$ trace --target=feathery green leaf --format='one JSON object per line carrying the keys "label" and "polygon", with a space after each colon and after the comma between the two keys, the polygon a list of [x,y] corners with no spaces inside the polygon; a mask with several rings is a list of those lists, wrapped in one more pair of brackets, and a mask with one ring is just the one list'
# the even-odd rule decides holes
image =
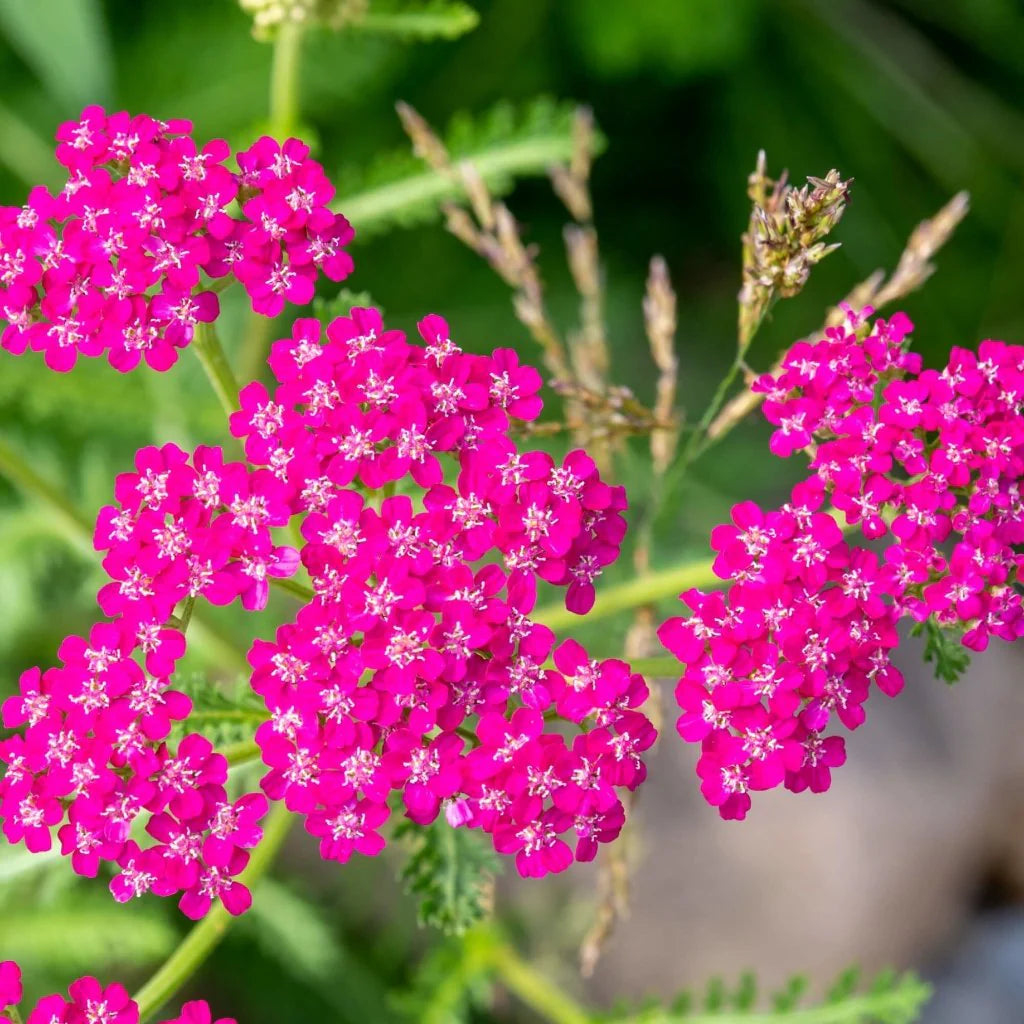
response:
{"label": "feathery green leaf", "polygon": [[353,307],[369,308],[376,306],[368,291],[355,292],[347,288],[342,288],[335,296],[328,298],[318,296],[313,300],[312,309],[313,316],[326,324],[338,317],[345,317],[349,316]]}
{"label": "feathery green leaf", "polygon": [[252,740],[256,728],[269,717],[265,705],[241,678],[233,684],[218,684],[199,674],[184,674],[173,677],[172,687],[192,699],[193,709],[189,716],[175,726],[172,737],[176,740],[189,733],[200,733],[222,751]]}
{"label": "feathery green leaf", "polygon": [[418,917],[421,924],[436,927],[449,934],[461,934],[488,913],[487,900],[489,883],[502,868],[487,836],[478,831],[462,827],[452,828],[442,816],[430,826],[420,826],[408,821],[401,821],[394,830],[395,838],[407,838],[411,844],[411,852],[400,876],[408,892],[420,898]]}
{"label": "feathery green leaf", "polygon": [[[455,118],[443,140],[454,162],[469,161],[496,196],[509,192],[517,178],[544,175],[553,164],[570,160],[573,144],[573,105],[539,98],[519,113],[511,104],[500,104],[484,117],[474,119],[465,115]],[[379,159],[364,175],[341,173],[342,193],[332,207],[349,218],[361,239],[397,226],[409,226],[437,219],[442,202],[462,198],[464,191],[459,183],[425,166],[406,149]],[[603,148],[603,138],[598,138],[598,148]]]}
{"label": "feathery green leaf", "polygon": [[936,677],[950,685],[958,681],[970,665],[970,651],[961,643],[962,633],[942,628],[930,618],[915,626],[911,631],[913,635],[924,634],[925,642],[923,656],[926,663],[934,662]]}
{"label": "feathery green leaf", "polygon": [[930,986],[911,973],[900,975],[887,971],[880,974],[866,990],[857,990],[858,971],[851,969],[843,973],[830,988],[824,1000],[817,1005],[799,1005],[807,983],[803,977],[792,978],[781,991],[770,997],[771,1009],[757,1010],[757,987],[752,975],[744,975],[736,989],[730,990],[717,979],[711,982],[703,999],[698,1001],[691,993],[681,993],[670,1009],[651,1007],[639,1011],[600,1018],[612,1024],[911,1024],[916,1021],[931,992]]}

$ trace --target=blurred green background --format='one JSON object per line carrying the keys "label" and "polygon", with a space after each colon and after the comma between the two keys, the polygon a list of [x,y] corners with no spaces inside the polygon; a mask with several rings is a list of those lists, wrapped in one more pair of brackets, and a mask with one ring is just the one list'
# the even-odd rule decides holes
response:
{"label": "blurred green background", "polygon": [[[361,189],[382,154],[407,148],[393,105],[403,98],[439,127],[463,111],[480,118],[502,100],[525,109],[539,95],[591,104],[608,143],[592,179],[605,275],[615,379],[649,400],[654,378],[639,310],[650,255],[665,255],[679,299],[682,402],[698,414],[734,352],[740,233],[747,219],[745,182],[759,148],[767,149],[770,171],[788,168],[794,181],[835,167],[855,179],[851,204],[834,237],[843,247],[816,270],[802,296],[779,306],[750,353],[751,364],[765,369],[779,348],[819,325],[824,309],[877,267],[892,268],[911,229],[962,188],[972,193],[972,213],[938,259],[938,276],[905,303],[928,359],[985,337],[1024,340],[1024,193],[1024,9],[1017,0],[636,0],[474,0],[481,25],[462,39],[414,44],[361,33],[311,34],[302,53],[302,125],[343,196]],[[89,103],[194,120],[197,136],[247,140],[265,123],[271,48],[251,38],[249,18],[230,0],[0,0],[0,202],[18,204],[31,184],[55,175],[47,151],[54,127]],[[385,989],[408,984],[413,964],[435,938],[416,932],[411,903],[399,896],[391,861],[320,870],[301,841],[291,853],[291,878],[276,889],[277,908],[241,923],[208,967],[204,987],[241,1020],[384,1020]],[[0,356],[0,432],[90,518],[110,494],[114,473],[145,443],[218,441],[224,426],[197,367],[187,355],[171,374],[119,376],[105,364],[82,366],[66,377],[47,372],[38,356]],[[59,867],[6,894],[0,921],[0,956],[17,947],[42,984],[59,984],[72,969],[139,977],[170,948],[182,923],[168,907],[115,908],[95,886],[75,887]],[[498,278],[433,220],[357,238],[351,288],[368,291],[393,323],[408,327],[429,310],[443,313],[466,348],[532,347]],[[98,575],[75,530],[51,510],[24,501],[0,478],[0,678],[8,689],[27,664],[50,664],[60,637],[91,622]],[[785,470],[763,458],[764,430],[751,421],[691,474],[685,494],[674,495],[654,541],[657,557],[674,560],[706,550],[706,531],[731,500],[752,494],[769,502],[786,486]],[[571,324],[576,303],[560,240],[565,214],[545,179],[521,182],[509,201],[528,241],[538,244],[551,307],[563,325]],[[222,615],[200,643],[200,660],[225,668],[225,645],[245,648],[254,620]],[[587,914],[575,908],[557,926],[569,949]],[[312,924],[291,894],[303,889],[316,893],[322,913]],[[642,462],[624,472],[643,508]],[[273,606],[256,628],[269,629],[282,608]],[[63,935],[63,960],[52,953],[54,929]],[[612,647],[626,623],[601,636]]]}

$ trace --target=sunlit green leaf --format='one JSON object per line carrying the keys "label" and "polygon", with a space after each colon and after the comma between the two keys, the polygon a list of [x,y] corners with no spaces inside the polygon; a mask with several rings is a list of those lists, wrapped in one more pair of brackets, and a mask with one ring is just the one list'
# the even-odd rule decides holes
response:
{"label": "sunlit green leaf", "polygon": [[[546,174],[551,165],[571,158],[573,106],[541,99],[520,110],[502,103],[481,119],[464,115],[454,119],[444,140],[454,161],[470,161],[494,194],[509,192],[517,178]],[[438,218],[441,203],[464,195],[459,183],[426,167],[406,149],[379,159],[365,175],[341,174],[339,196],[334,205],[356,228],[357,240],[395,226],[407,226]],[[598,147],[604,147],[603,138],[598,138]]]}

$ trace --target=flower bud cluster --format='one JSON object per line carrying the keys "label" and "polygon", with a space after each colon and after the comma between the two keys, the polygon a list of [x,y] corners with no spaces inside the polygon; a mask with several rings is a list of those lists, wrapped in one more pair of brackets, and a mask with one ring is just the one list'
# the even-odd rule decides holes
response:
{"label": "flower bud cluster", "polygon": [[766,174],[765,153],[761,151],[754,171],[748,179],[748,192],[752,205],[747,231],[743,235],[743,284],[738,296],[740,313],[739,328],[741,348],[745,349],[775,297],[794,297],[804,286],[812,268],[839,246],[824,241],[843,215],[853,179],[844,180],[835,169],[822,178],[809,178],[807,185],[798,189],[786,182],[786,175],[774,182]]}

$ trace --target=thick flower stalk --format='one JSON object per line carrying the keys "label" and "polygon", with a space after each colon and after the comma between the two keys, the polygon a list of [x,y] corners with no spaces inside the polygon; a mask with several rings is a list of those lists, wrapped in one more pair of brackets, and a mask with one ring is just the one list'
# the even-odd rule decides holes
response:
{"label": "thick flower stalk", "polygon": [[[683,711],[677,727],[682,738],[703,744],[698,769],[704,795],[725,817],[742,818],[750,807],[750,793],[783,784],[794,791],[826,789],[845,755],[842,737],[824,731],[837,723],[850,730],[863,723],[871,684],[892,697],[902,688],[902,677],[888,659],[897,642],[896,623],[903,616],[961,632],[963,645],[981,651],[992,634],[1010,641],[1024,634],[1024,608],[1019,580],[1024,522],[1019,480],[1024,473],[1024,347],[984,341],[977,353],[955,348],[944,370],[922,370],[920,357],[906,351],[910,322],[903,314],[869,323],[870,309],[854,314],[815,343],[797,343],[782,361],[779,375],[761,377],[753,387],[766,393],[765,415],[776,426],[770,449],[781,457],[807,450],[812,473],[780,511],[765,513],[748,501],[733,507],[733,523],[712,531],[716,575],[734,584],[726,595],[691,591],[683,595],[693,614],[662,624],[661,641],[686,664],[676,694]],[[882,551],[854,547],[845,540],[826,503]]]}
{"label": "thick flower stalk", "polygon": [[7,321],[0,344],[15,354],[39,350],[52,370],[69,371],[80,357],[104,356],[120,371],[132,370],[142,360],[158,371],[169,369],[200,323],[210,323],[218,316],[218,300],[209,279],[231,277],[243,283],[256,313],[275,317],[287,302],[302,304],[311,300],[318,272],[337,282],[351,273],[352,261],[344,249],[354,233],[345,219],[327,209],[335,191],[303,142],[292,138],[281,144],[266,136],[236,155],[237,171],[229,168],[230,148],[222,139],[198,146],[187,120],[164,121],[91,107],[58,130],[56,158],[68,171],[67,183],[55,195],[42,186],[33,189],[25,206],[0,208],[0,316]]}
{"label": "thick flower stalk", "polygon": [[[0,962],[0,1020],[23,1020],[25,1024],[140,1024],[139,1007],[124,987],[116,983],[105,986],[93,977],[80,978],[70,984],[66,995],[55,994],[42,998],[33,1008],[19,1007],[23,997],[21,970],[14,961]],[[161,1024],[237,1024],[233,1019],[223,1018],[214,1021],[208,1003],[204,1001],[193,1001],[182,1005],[181,1014]]]}

